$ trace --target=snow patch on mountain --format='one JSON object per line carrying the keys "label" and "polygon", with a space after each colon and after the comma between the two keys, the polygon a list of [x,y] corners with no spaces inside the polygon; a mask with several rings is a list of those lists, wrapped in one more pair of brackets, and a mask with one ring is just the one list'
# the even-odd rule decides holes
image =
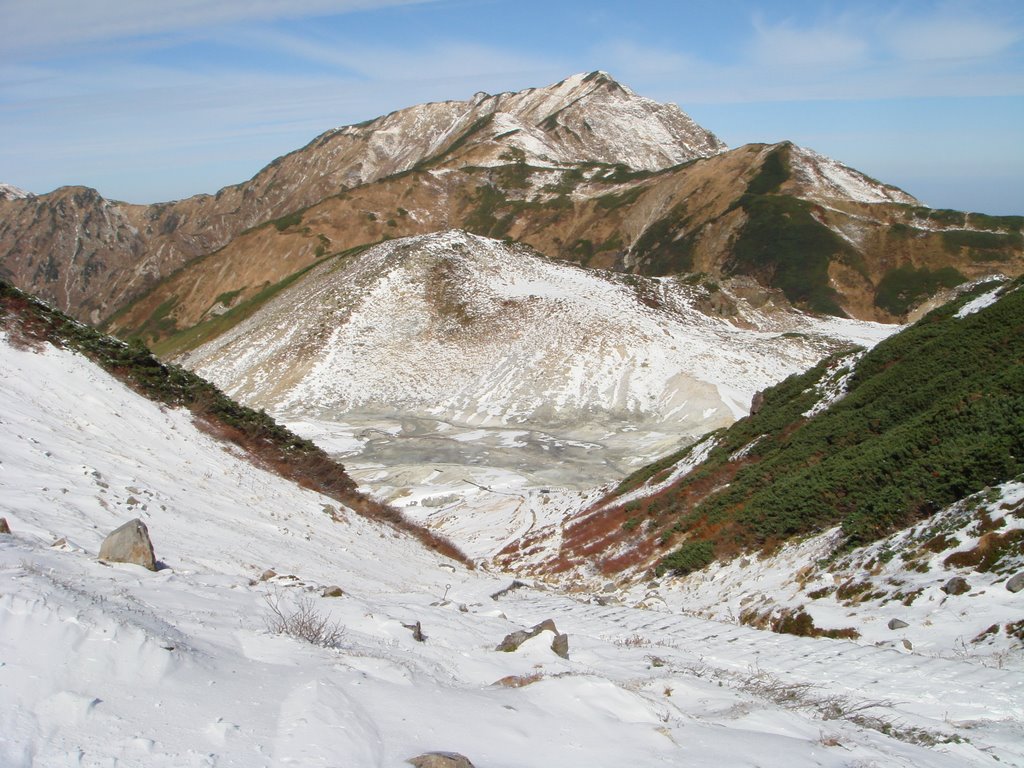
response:
{"label": "snow patch on mountain", "polygon": [[4,183],[0,183],[0,200],[14,200],[31,198],[36,196],[31,193],[12,185]]}
{"label": "snow patch on mountain", "polygon": [[916,198],[895,187],[884,184],[815,151],[794,145],[791,151],[791,165],[796,177],[805,188],[807,197],[828,199],[839,198],[868,203],[889,203],[918,204]]}

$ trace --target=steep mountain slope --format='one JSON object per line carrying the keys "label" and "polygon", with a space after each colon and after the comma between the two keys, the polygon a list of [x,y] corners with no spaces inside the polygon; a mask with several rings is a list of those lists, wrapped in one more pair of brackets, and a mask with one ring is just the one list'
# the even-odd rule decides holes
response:
{"label": "steep mountain slope", "polygon": [[[838,357],[764,392],[750,417],[630,477],[606,500],[562,531],[558,567],[586,562],[581,553],[603,552],[600,568],[608,573],[657,565],[659,571],[694,572],[716,559],[759,548],[769,551],[794,536],[818,533],[839,524],[846,546],[865,544],[929,517],[942,509],[988,487],[1015,479],[1024,469],[1024,293],[1020,279],[998,288],[987,285],[931,314],[865,353]],[[986,569],[1006,556],[1006,568],[1020,560],[1019,539],[1011,525],[981,548],[993,547]]]}
{"label": "steep mountain slope", "polygon": [[[123,343],[75,321],[0,280],[0,329],[8,343],[32,350],[55,348],[71,350],[81,354],[137,392],[162,407],[178,408],[191,414],[197,426],[239,450],[253,462],[297,484],[334,498],[370,518],[388,523],[410,534],[428,546],[464,562],[465,557],[448,542],[425,529],[410,523],[397,512],[359,493],[342,465],[333,460],[320,448],[276,423],[263,412],[258,412],[232,401],[208,382],[183,369],[161,363],[143,347]],[[67,418],[75,420],[70,410]]]}
{"label": "steep mountain slope", "polygon": [[193,257],[211,253],[251,227],[305,208],[324,198],[424,164],[494,165],[505,152],[555,165],[590,161],[627,162],[634,168],[655,170],[723,150],[725,146],[675,107],[642,99],[601,72],[571,77],[549,87],[493,96],[481,93],[468,100],[419,105],[363,123],[326,132],[301,149],[274,161],[248,181],[207,195],[144,207],[105,200],[94,190],[73,187],[38,196],[20,195],[16,190],[0,195],[0,276],[95,324]]}
{"label": "steep mountain slope", "polygon": [[[13,532],[0,534],[0,764],[14,768],[115,764],[128,767],[330,765],[400,766],[409,758],[432,750],[458,750],[483,767],[626,763],[642,766],[749,764],[841,768],[851,762],[944,768],[1021,762],[1020,671],[987,669],[967,660],[926,658],[853,643],[773,635],[747,627],[621,606],[602,607],[460,567],[345,506],[262,470],[195,427],[191,414],[145,400],[81,355],[52,345],[24,348],[25,329],[15,324],[0,332],[0,510]],[[158,572],[96,559],[104,533],[136,515],[146,521],[162,566]],[[343,632],[337,645],[325,648],[273,630],[273,605],[287,614],[304,606]],[[554,654],[548,630],[513,652],[495,651],[503,636],[552,618],[569,639],[568,659]],[[322,596],[332,584],[343,588],[341,597]],[[423,643],[409,629],[419,625]]]}

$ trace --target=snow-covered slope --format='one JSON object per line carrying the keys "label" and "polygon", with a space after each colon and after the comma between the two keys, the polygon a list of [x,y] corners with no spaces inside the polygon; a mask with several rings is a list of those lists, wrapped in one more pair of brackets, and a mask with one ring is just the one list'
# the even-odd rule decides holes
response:
{"label": "snow-covered slope", "polygon": [[877,181],[858,171],[810,149],[791,145],[790,162],[802,195],[817,200],[838,199],[866,203],[894,203],[919,205],[919,201],[899,188]]}
{"label": "snow-covered slope", "polygon": [[185,363],[244,401],[285,413],[321,417],[356,409],[427,416],[466,425],[626,423],[656,422],[675,432],[695,435],[730,422],[746,412],[754,392],[812,363],[839,340],[877,341],[895,330],[894,326],[817,320],[795,313],[763,323],[760,329],[744,329],[696,310],[684,286],[668,281],[628,279],[544,259],[520,248],[458,231],[387,242],[352,258],[330,264],[306,277],[244,323],[186,357]]}
{"label": "snow-covered slope", "polygon": [[[60,766],[398,766],[423,751],[456,750],[482,768],[564,765],[709,766],[983,766],[1021,762],[1021,674],[828,640],[798,639],[684,616],[626,608],[588,605],[539,589],[522,588],[492,599],[509,579],[464,570],[331,502],[254,467],[193,427],[187,415],[146,402],[82,358],[47,346],[35,351],[14,347],[0,336],[0,511],[14,532],[0,537],[0,764],[17,768]],[[95,560],[106,531],[136,515],[146,522],[163,566],[158,572]],[[268,597],[288,612],[302,600],[345,630],[338,647],[322,648],[268,631]],[[554,655],[548,630],[512,654],[493,650],[505,634],[550,617],[569,638],[569,659]],[[321,598],[322,586],[341,585],[344,597]],[[420,622],[425,643],[404,626]]]}

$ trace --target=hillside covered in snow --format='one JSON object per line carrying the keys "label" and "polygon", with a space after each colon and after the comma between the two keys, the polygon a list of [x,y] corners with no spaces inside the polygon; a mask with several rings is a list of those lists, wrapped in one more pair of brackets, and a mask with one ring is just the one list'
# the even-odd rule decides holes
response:
{"label": "hillside covered in snow", "polygon": [[[852,762],[901,766],[983,766],[1021,762],[1021,672],[980,666],[969,659],[937,659],[835,640],[799,638],[673,613],[572,599],[542,586],[510,584],[510,577],[469,570],[387,525],[253,465],[251,456],[197,428],[190,412],[146,400],[77,352],[45,342],[26,345],[20,319],[7,309],[0,341],[0,512],[12,531],[0,537],[0,759],[5,766],[227,766],[400,766],[416,754],[459,751],[480,768],[562,764],[848,766]],[[136,516],[147,523],[159,561],[158,571],[96,559],[105,533]],[[305,607],[336,630],[326,648],[274,631],[274,609],[287,616]],[[567,658],[554,652],[550,627],[511,651],[496,650],[506,636],[548,619],[567,637]]]}

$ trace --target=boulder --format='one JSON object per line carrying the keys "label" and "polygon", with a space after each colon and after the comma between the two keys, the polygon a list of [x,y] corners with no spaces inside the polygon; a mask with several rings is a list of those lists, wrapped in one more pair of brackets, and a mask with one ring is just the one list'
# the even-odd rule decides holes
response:
{"label": "boulder", "polygon": [[548,619],[539,623],[529,630],[518,630],[508,634],[496,648],[495,650],[505,652],[514,652],[526,641],[538,635],[544,631],[552,631],[556,636],[556,640],[559,633],[552,619]]}
{"label": "boulder", "polygon": [[1006,587],[1010,592],[1015,593],[1024,590],[1024,572],[1020,572],[1009,579],[1006,583]]}
{"label": "boulder", "polygon": [[960,595],[969,592],[971,587],[964,577],[957,576],[950,579],[946,584],[941,587],[942,591],[950,595]]}
{"label": "boulder", "polygon": [[343,597],[344,593],[341,587],[336,585],[322,587],[321,596],[326,598]]}
{"label": "boulder", "polygon": [[891,618],[887,625],[890,630],[895,630],[903,628],[910,625],[906,622],[897,618]]}
{"label": "boulder", "polygon": [[0,517],[0,534],[11,534],[11,530],[7,521],[6,518]]}
{"label": "boulder", "polygon": [[146,525],[141,520],[136,518],[128,522],[111,532],[102,543],[99,554],[100,560],[135,564],[156,572],[156,563],[153,549]]}
{"label": "boulder", "polygon": [[463,755],[453,752],[430,752],[408,759],[406,762],[412,765],[416,768],[474,768],[472,762]]}
{"label": "boulder", "polygon": [[551,650],[559,656],[565,659],[569,659],[568,652],[569,646],[567,634],[556,634],[556,635],[551,644]]}

